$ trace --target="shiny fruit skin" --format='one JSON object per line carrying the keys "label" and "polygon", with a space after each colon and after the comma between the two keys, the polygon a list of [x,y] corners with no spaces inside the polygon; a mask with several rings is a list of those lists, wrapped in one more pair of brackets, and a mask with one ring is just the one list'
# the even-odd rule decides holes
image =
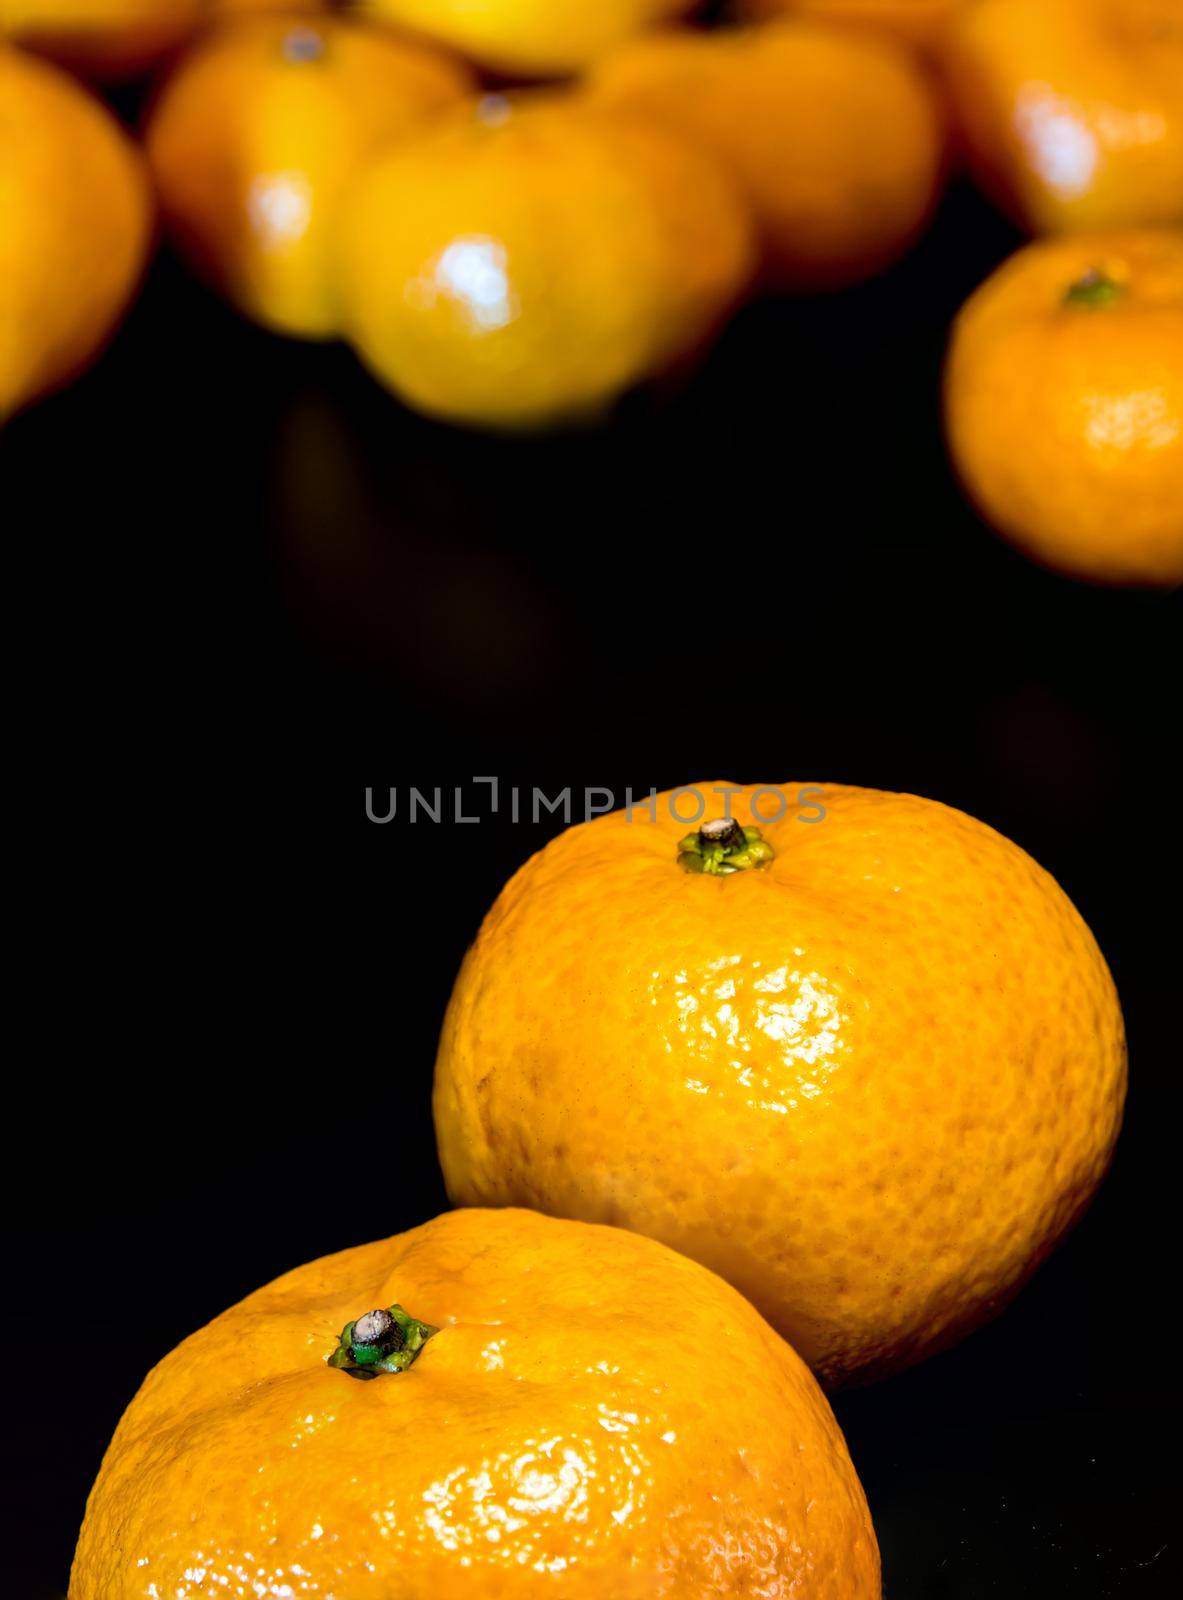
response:
{"label": "shiny fruit skin", "polygon": [[[780,802],[736,785],[731,816],[758,824],[777,855],[769,865],[727,877],[691,876],[675,860],[687,823],[675,820],[663,795],[655,812],[616,813],[567,830],[519,870],[490,911],[456,981],[440,1043],[433,1103],[447,1191],[458,1204],[516,1204],[639,1230],[705,1263],[742,1291],[829,1383],[877,1377],[953,1342],[1000,1308],[1079,1216],[1106,1167],[1118,1129],[1125,1090],[1125,1042],[1115,988],[1091,934],[1055,881],[1009,841],[963,813],[917,797],[825,784],[821,822],[812,805],[764,826]],[[715,784],[699,784],[709,817],[725,815]]]}
{"label": "shiny fruit skin", "polygon": [[1178,0],[980,0],[958,15],[947,40],[946,75],[971,163],[984,187],[1020,222],[1036,233],[1183,224],[1183,9]]}
{"label": "shiny fruit skin", "polygon": [[[635,1235],[513,1211],[456,1211],[402,1235],[300,1266],[192,1335],[151,1373],[120,1423],[90,1498],[71,1577],[69,1600],[197,1600],[198,1595],[304,1594],[350,1600],[676,1600],[793,1595],[801,1600],[880,1600],[878,1554],[864,1499],[836,1422],[806,1367],[738,1295],[697,1265]],[[346,1322],[393,1303],[439,1328],[407,1371],[362,1383],[325,1365]]]}
{"label": "shiny fruit skin", "polygon": [[417,31],[467,55],[484,66],[513,76],[542,77],[576,72],[629,35],[682,16],[692,10],[697,0],[572,0],[489,0],[474,6],[470,0],[357,0],[357,14]]}
{"label": "shiny fruit skin", "polygon": [[74,376],[96,355],[118,322],[142,275],[153,236],[153,208],[148,177],[138,153],[106,109],[86,91],[51,64],[0,43],[0,419]]}
{"label": "shiny fruit skin", "polygon": [[209,14],[211,0],[0,0],[0,33],[24,46],[40,51],[83,75],[100,79],[118,78],[141,72],[178,47]]}
{"label": "shiny fruit skin", "polygon": [[830,23],[852,24],[887,31],[926,51],[933,51],[939,46],[952,16],[971,0],[741,0],[739,11],[741,16],[754,20],[784,17],[807,18]]}
{"label": "shiny fruit skin", "polygon": [[333,18],[264,16],[232,22],[214,31],[187,56],[169,80],[150,117],[146,143],[166,220],[188,256],[241,310],[279,331],[312,338],[334,335],[339,327],[336,269],[336,223],[341,197],[358,168],[377,150],[417,132],[429,119],[462,100],[471,87],[466,70],[444,55],[384,32]]}
{"label": "shiny fruit skin", "polygon": [[716,330],[751,279],[754,249],[750,217],[732,184],[709,156],[657,126],[571,98],[545,95],[514,100],[490,97],[371,167],[351,197],[342,234],[342,292],[348,335],[374,372],[410,404],[440,418],[476,426],[517,430],[580,419],[605,410],[623,391],[686,358]]}
{"label": "shiny fruit skin", "polygon": [[[955,322],[946,376],[946,423],[951,452],[965,484],[985,516],[1025,552],[1049,567],[1100,583],[1172,586],[1183,582],[1183,230],[1067,236],[1034,244],[1012,256],[970,299]],[[1098,306],[1074,303],[1069,292],[1100,274],[1115,285],[1114,296]]]}
{"label": "shiny fruit skin", "polygon": [[747,197],[760,226],[766,278],[778,287],[811,289],[841,287],[874,274],[902,255],[924,229],[934,209],[944,171],[945,123],[938,97],[927,75],[904,49],[888,38],[827,25],[788,23],[738,32],[652,34],[628,44],[604,59],[590,81],[591,92],[606,102],[652,116],[704,144],[725,163]]}

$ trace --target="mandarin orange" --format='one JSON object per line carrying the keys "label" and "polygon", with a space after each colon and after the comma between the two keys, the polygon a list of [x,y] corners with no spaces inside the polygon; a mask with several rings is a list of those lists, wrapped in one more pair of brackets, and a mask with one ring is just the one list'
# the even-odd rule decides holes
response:
{"label": "mandarin orange", "polygon": [[483,65],[516,76],[550,76],[574,72],[629,35],[690,12],[698,0],[542,0],[429,0],[355,0],[355,11],[361,16],[395,23],[461,51]]}
{"label": "mandarin orange", "polygon": [[183,42],[207,16],[211,0],[0,0],[0,34],[41,52],[86,75],[101,78],[116,78],[143,71]]}
{"label": "mandarin orange", "polygon": [[191,261],[242,310],[281,332],[308,337],[328,337],[339,329],[335,234],[340,201],[354,175],[370,155],[409,136],[444,108],[459,102],[472,87],[465,68],[434,50],[336,17],[262,16],[233,22],[215,30],[186,56],[163,90],[148,122],[146,141],[166,220]]}
{"label": "mandarin orange", "polygon": [[153,233],[153,208],[149,180],[138,153],[106,109],[69,77],[48,63],[0,43],[0,418],[71,378],[96,355],[119,320],[143,272]]}
{"label": "mandarin orange", "polygon": [[938,47],[953,14],[971,0],[741,0],[739,9],[742,16],[758,20],[788,16],[874,28],[890,32],[930,52]]}
{"label": "mandarin orange", "polygon": [[1056,882],[1017,847],[973,818],[927,799],[842,786],[753,788],[705,785],[568,829],[516,873],[491,910],[458,976],[443,1030],[436,1067],[435,1120],[448,1192],[458,1204],[516,1204],[639,1230],[695,1257],[737,1285],[830,1383],[892,1371],[956,1340],[1005,1303],[1081,1214],[1107,1165],[1121,1119],[1126,1067],[1121,1013],[1110,975],[1090,931]]}
{"label": "mandarin orange", "polygon": [[605,57],[588,82],[596,99],[644,114],[700,142],[724,162],[746,196],[761,228],[766,279],[781,287],[808,289],[841,287],[874,274],[902,255],[922,232],[934,209],[944,171],[945,117],[932,83],[906,50],[888,38],[814,23],[789,23],[733,32],[653,34],[632,42]]}
{"label": "mandarin orange", "polygon": [[1178,0],[979,0],[956,15],[947,38],[947,79],[971,163],[984,186],[1018,220],[1035,233],[1183,223],[1183,7]]}
{"label": "mandarin orange", "polygon": [[637,1235],[510,1211],[452,1213],[395,1238],[345,1251],[291,1271],[191,1336],[150,1374],[119,1425],[90,1498],[73,1566],[69,1600],[304,1595],[345,1600],[706,1600],[710,1597],[793,1595],[801,1600],[879,1600],[878,1554],[864,1498],[833,1415],[805,1366],[737,1294],[701,1267]]}
{"label": "mandarin orange", "polygon": [[362,176],[345,212],[341,254],[346,333],[373,371],[410,404],[440,418],[475,426],[521,429],[595,416],[626,390],[686,359],[712,335],[748,285],[755,259],[749,210],[722,168],[706,153],[651,122],[572,97],[488,97],[403,148],[383,156]]}
{"label": "mandarin orange", "polygon": [[1172,586],[1183,582],[1183,229],[1068,236],[1035,244],[1013,256],[970,299],[955,323],[946,375],[946,416],[950,449],[967,487],[985,515],[1024,551],[1046,565],[1096,582]]}

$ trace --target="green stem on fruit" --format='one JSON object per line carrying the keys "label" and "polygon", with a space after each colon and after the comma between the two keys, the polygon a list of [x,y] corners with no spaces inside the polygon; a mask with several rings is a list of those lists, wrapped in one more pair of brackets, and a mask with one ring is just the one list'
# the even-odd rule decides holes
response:
{"label": "green stem on fruit", "polygon": [[1086,309],[1102,309],[1111,305],[1121,297],[1122,287],[1114,278],[1101,269],[1091,269],[1069,287],[1064,298],[1065,306]]}
{"label": "green stem on fruit", "polygon": [[767,865],[776,854],[755,826],[742,826],[733,819],[719,818],[705,823],[694,833],[688,835],[680,841],[678,863],[684,870],[693,874],[727,875]]}
{"label": "green stem on fruit", "polygon": [[440,1330],[415,1319],[396,1304],[384,1309],[373,1310],[345,1325],[336,1348],[328,1358],[328,1365],[360,1379],[371,1379],[380,1375],[404,1372],[413,1364],[429,1339]]}

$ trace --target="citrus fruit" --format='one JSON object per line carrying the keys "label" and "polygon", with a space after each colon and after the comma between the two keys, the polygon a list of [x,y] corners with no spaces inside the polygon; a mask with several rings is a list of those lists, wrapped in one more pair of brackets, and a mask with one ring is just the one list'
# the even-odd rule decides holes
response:
{"label": "citrus fruit", "polygon": [[878,1554],[864,1499],[836,1422],[808,1370],[748,1304],[712,1274],[652,1242],[626,1233],[512,1211],[451,1213],[394,1238],[342,1252],[293,1270],[191,1335],[150,1374],[120,1423],[91,1495],[73,1566],[70,1600],[144,1600],[144,1596],[312,1595],[351,1600],[605,1600],[707,1600],[708,1596],[798,1595],[801,1600],[879,1600]]}
{"label": "citrus fruit", "polygon": [[342,235],[341,267],[347,332],[370,367],[409,403],[443,419],[511,429],[567,420],[600,411],[623,391],[683,358],[715,330],[749,281],[753,249],[749,216],[733,185],[710,158],[658,126],[572,99],[544,97],[514,101],[492,96],[372,165],[349,200]]}
{"label": "citrus fruit", "polygon": [[448,1192],[458,1204],[514,1204],[635,1229],[682,1250],[731,1280],[830,1383],[892,1371],[954,1341],[1005,1302],[1080,1214],[1106,1167],[1119,1125],[1126,1076],[1122,1021],[1112,981],[1090,932],[1054,880],[1008,840],[959,811],[916,797],[834,785],[756,789],[707,783],[568,829],[516,873],[489,913],[454,986],[438,1052],[435,1121]]}
{"label": "citrus fruit", "polygon": [[0,418],[72,377],[98,352],[124,311],[143,271],[152,237],[152,205],[148,177],[136,151],[104,106],[54,66],[0,43]]}
{"label": "citrus fruit", "polygon": [[208,14],[210,0],[0,0],[0,32],[21,44],[54,57],[77,71],[102,78],[117,77],[142,71],[181,43]]}
{"label": "citrus fruit", "polygon": [[698,0],[534,0],[418,0],[357,0],[355,9],[363,16],[385,20],[423,33],[461,51],[487,66],[513,75],[542,76],[570,73],[580,68],[628,35],[692,11]]}
{"label": "citrus fruit", "polygon": [[938,46],[954,12],[966,4],[969,0],[741,0],[740,15],[758,20],[787,16],[818,19],[822,21],[873,27],[891,32],[924,49],[931,50]]}
{"label": "citrus fruit", "polygon": [[1042,232],[1183,223],[1183,9],[1178,0],[981,0],[958,13],[947,40],[947,77],[970,159],[984,187],[1032,231]]}
{"label": "citrus fruit", "polygon": [[323,13],[335,10],[356,10],[355,6],[347,7],[338,4],[338,0],[208,0],[213,19],[222,19],[240,16],[280,13],[290,15],[298,15],[308,13]]}
{"label": "citrus fruit", "polygon": [[946,416],[951,451],[968,489],[985,514],[1022,549],[1044,564],[1098,582],[1165,585],[1183,583],[1183,229],[1066,236],[1033,244],[1012,257],[969,299],[954,327],[946,378]]}
{"label": "citrus fruit", "polygon": [[404,137],[446,106],[460,101],[470,88],[466,71],[449,58],[383,31],[332,18],[261,16],[217,28],[186,57],[169,80],[147,124],[147,148],[166,220],[186,253],[242,310],[280,331],[311,338],[338,331],[334,229],[341,195],[357,169],[371,153]]}
{"label": "citrus fruit", "polygon": [[868,276],[900,256],[922,231],[932,212],[943,175],[944,117],[928,77],[901,46],[885,37],[813,23],[788,23],[735,32],[653,34],[625,45],[604,59],[590,81],[593,93],[607,102],[648,114],[700,141],[723,159],[748,198],[761,229],[767,277],[779,285],[804,288],[837,287]]}

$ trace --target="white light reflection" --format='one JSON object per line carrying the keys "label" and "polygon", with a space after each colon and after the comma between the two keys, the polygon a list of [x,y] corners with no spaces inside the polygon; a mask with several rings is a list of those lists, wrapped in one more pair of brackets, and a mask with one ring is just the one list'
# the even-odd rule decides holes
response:
{"label": "white light reflection", "polygon": [[435,268],[435,282],[446,293],[463,303],[473,321],[480,329],[491,331],[504,326],[511,320],[512,312],[506,253],[501,245],[488,238],[465,238],[454,241],[441,254]]}
{"label": "white light reflection", "polygon": [[1152,390],[1122,395],[1088,397],[1087,435],[1092,446],[1127,451],[1134,448],[1160,449],[1172,445],[1178,437],[1179,425],[1164,393]]}
{"label": "white light reflection", "polygon": [[1018,98],[1015,115],[1017,132],[1027,150],[1032,166],[1052,190],[1063,199],[1074,199],[1085,193],[1092,183],[1099,161],[1099,150],[1095,134],[1080,118],[1073,106],[1058,97],[1048,84],[1031,84],[1026,86]]}
{"label": "white light reflection", "polygon": [[253,181],[248,196],[248,212],[252,228],[266,248],[281,248],[302,237],[308,229],[312,214],[312,192],[307,179],[300,172],[284,172],[260,176]]}

